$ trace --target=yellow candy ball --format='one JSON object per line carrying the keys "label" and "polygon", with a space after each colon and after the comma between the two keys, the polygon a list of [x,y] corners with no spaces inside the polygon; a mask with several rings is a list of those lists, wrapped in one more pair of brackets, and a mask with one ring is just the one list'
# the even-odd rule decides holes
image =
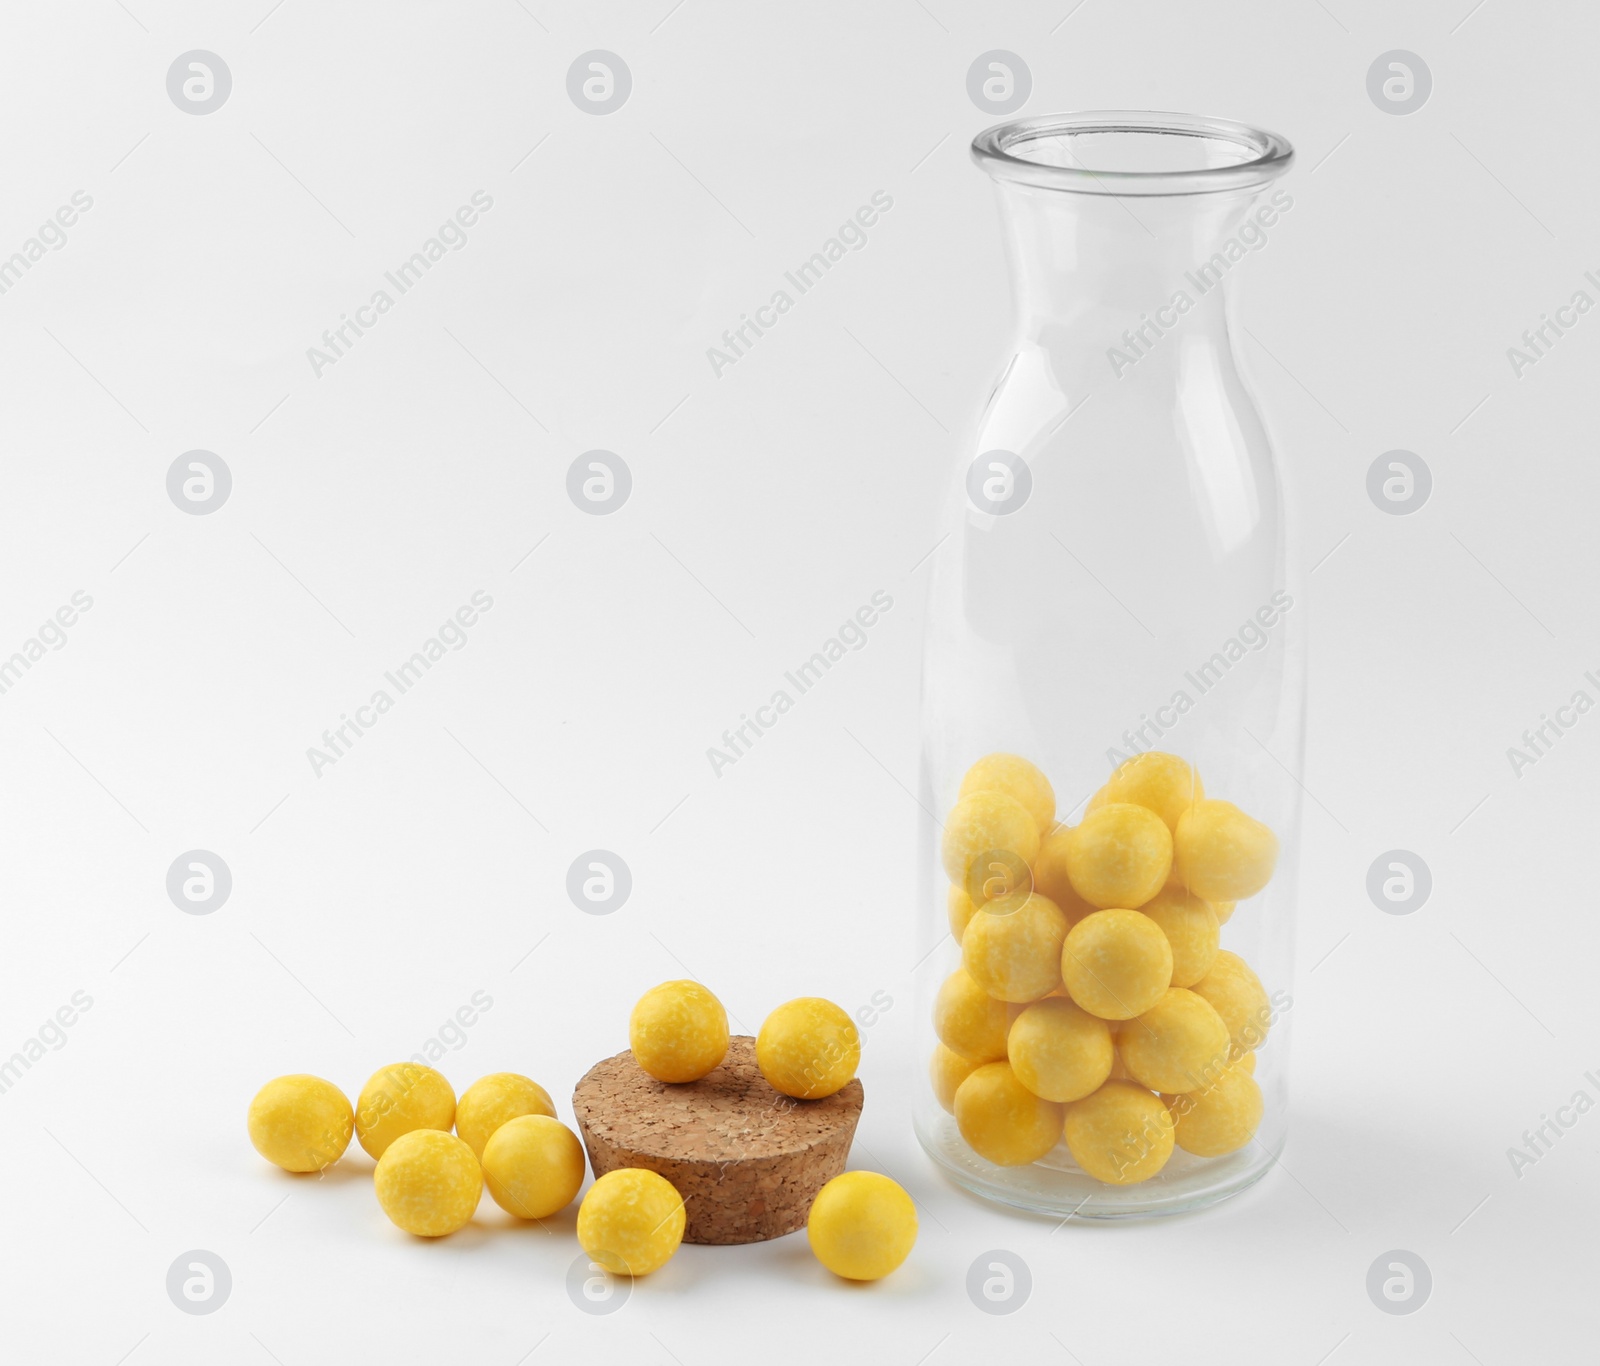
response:
{"label": "yellow candy ball", "polygon": [[769,1013],[756,1038],[757,1066],[770,1085],[782,1094],[801,1099],[818,1099],[835,1094],[855,1076],[860,1060],[860,1039],[855,1024],[842,1008],[822,998],[804,997],[787,1002]]}
{"label": "yellow candy ball", "polygon": [[1171,1107],[1176,1127],[1176,1144],[1185,1151],[1200,1157],[1220,1157],[1244,1147],[1255,1134],[1263,1114],[1263,1098],[1259,1086],[1243,1065],[1235,1065],[1225,1069],[1211,1086],[1202,1091],[1174,1097]]}
{"label": "yellow candy ball", "polygon": [[1039,999],[1061,984],[1061,952],[1068,930],[1067,918],[1053,902],[1035,893],[1008,897],[985,903],[970,922],[962,941],[962,959],[965,970],[989,995],[1006,1002],[1023,1003]]}
{"label": "yellow candy ball", "polygon": [[1256,1068],[1256,1057],[1254,1052],[1245,1052],[1236,1057],[1235,1064],[1249,1074],[1253,1075]]}
{"label": "yellow candy ball", "polygon": [[1253,1051],[1265,1041],[1272,1021],[1272,1009],[1267,993],[1256,974],[1242,958],[1228,950],[1220,950],[1206,976],[1193,985],[1192,990],[1210,1003],[1222,1019],[1228,1031],[1234,1050],[1239,1053]]}
{"label": "yellow candy ball", "polygon": [[1052,786],[1043,773],[1029,761],[1013,754],[995,753],[978,760],[964,776],[958,795],[963,798],[984,791],[1000,792],[1014,800],[1029,812],[1041,834],[1050,829],[1054,822],[1056,801]]}
{"label": "yellow candy ball", "polygon": [[512,1073],[494,1073],[481,1078],[466,1089],[457,1102],[455,1117],[455,1131],[481,1160],[489,1139],[498,1128],[512,1119],[524,1115],[554,1116],[556,1112],[550,1096],[541,1086],[524,1076]]}
{"label": "yellow candy ball", "polygon": [[527,1113],[508,1120],[496,1129],[482,1152],[482,1168],[490,1195],[507,1212],[524,1219],[542,1219],[565,1207],[576,1197],[585,1175],[585,1153],[577,1136],[557,1119],[543,1114]]}
{"label": "yellow candy ball", "polygon": [[953,1115],[955,1093],[961,1083],[980,1063],[961,1056],[941,1043],[936,1045],[930,1060],[929,1073],[934,1094],[942,1108]]}
{"label": "yellow candy ball", "polygon": [[1013,1020],[1008,1036],[1007,1057],[1017,1079],[1034,1094],[1048,1101],[1067,1102],[1078,1100],[1096,1091],[1110,1076],[1115,1054],[1110,1030],[1105,1021],[1089,1014],[1068,999],[1053,998],[1032,1003]]}
{"label": "yellow candy ball", "polygon": [[905,1190],[889,1177],[869,1171],[848,1171],[827,1182],[814,1199],[807,1220],[808,1241],[815,1256],[830,1272],[850,1280],[871,1281],[887,1276],[905,1261],[915,1242],[919,1228],[914,1204]]}
{"label": "yellow candy ball", "polygon": [[620,1168],[600,1176],[586,1193],[577,1215],[577,1236],[581,1247],[593,1261],[615,1274],[642,1276],[656,1271],[670,1259],[680,1246],[686,1223],[684,1202],[675,1187],[658,1173],[638,1168]]}
{"label": "yellow candy ball", "polygon": [[1161,1099],[1134,1083],[1112,1080],[1090,1096],[1067,1107],[1063,1136],[1074,1161],[1090,1176],[1112,1185],[1132,1185],[1156,1175],[1170,1158],[1174,1145],[1174,1121]]}
{"label": "yellow candy ball", "polygon": [[1097,909],[1084,900],[1073,887],[1068,870],[1067,849],[1071,830],[1063,826],[1054,829],[1042,839],[1039,852],[1032,867],[1032,884],[1034,890],[1056,903],[1072,926]]}
{"label": "yellow candy ball", "polygon": [[989,996],[964,969],[956,969],[941,986],[934,1005],[935,1032],[942,1043],[961,1056],[978,1063],[1005,1057],[1007,1031],[1011,1017],[1006,1004]]}
{"label": "yellow candy ball", "polygon": [[1184,811],[1204,797],[1204,790],[1197,771],[1186,761],[1174,755],[1154,751],[1134,756],[1120,765],[1107,782],[1088,802],[1087,812],[1112,803],[1130,803],[1145,807],[1159,816],[1171,831]]}
{"label": "yellow candy ball", "polygon": [[1088,1013],[1107,1020],[1128,1020],[1143,1013],[1158,1001],[1171,984],[1173,960],[1171,946],[1158,925],[1140,912],[1116,908],[1094,912],[1071,929],[1064,943],[1061,960],[1062,977],[1071,999]]}
{"label": "yellow candy ball", "polygon": [[1228,802],[1208,798],[1197,803],[1181,816],[1173,836],[1174,860],[1183,884],[1206,901],[1238,901],[1254,895],[1267,885],[1275,868],[1279,842],[1271,830]]}
{"label": "yellow candy ball", "polygon": [[948,889],[947,900],[947,911],[951,935],[959,945],[962,941],[966,928],[976,911],[977,907],[963,887],[952,884]]}
{"label": "yellow candy ball", "polygon": [[374,1176],[377,1198],[386,1215],[401,1229],[416,1236],[439,1237],[455,1232],[470,1220],[481,1197],[483,1178],[479,1161],[467,1144],[454,1135],[432,1128],[419,1128],[393,1138],[378,1161]]}
{"label": "yellow candy ball", "polygon": [[729,1030],[725,1008],[709,990],[694,981],[678,980],[661,983],[644,994],[632,1010],[629,1026],[630,1045],[635,1059],[644,1072],[666,1083],[686,1083],[702,1079],[723,1061],[729,1042]]}
{"label": "yellow candy ball", "polygon": [[354,1117],[350,1103],[339,1088],[324,1079],[305,1074],[291,1074],[274,1079],[261,1088],[248,1107],[247,1127],[251,1143],[263,1157],[287,1171],[303,1173],[322,1170],[338,1160],[346,1150],[353,1131]]}
{"label": "yellow candy ball", "polygon": [[1140,912],[1153,920],[1167,937],[1173,955],[1172,986],[1189,987],[1202,978],[1210,969],[1218,951],[1220,926],[1212,907],[1194,894],[1168,886],[1140,908]]}
{"label": "yellow candy ball", "polygon": [[980,1155],[998,1166],[1017,1166],[1031,1163],[1046,1155],[1061,1137],[1063,1106],[1043,1099],[1023,1085],[1007,1062],[995,1061],[976,1068],[956,1090],[954,1109],[958,1127],[965,1141]]}
{"label": "yellow candy ball", "polygon": [[1227,1064],[1230,1042],[1226,1025],[1216,1010],[1203,998],[1186,988],[1172,988],[1121,1032],[1119,1047],[1129,1072],[1143,1086],[1169,1093],[1185,1093],[1200,1090],[1213,1083]]}
{"label": "yellow candy ball", "polygon": [[447,1080],[433,1068],[408,1061],[382,1067],[367,1080],[358,1097],[354,1126],[361,1146],[374,1158],[381,1158],[389,1145],[402,1135],[420,1129],[447,1131],[453,1126],[456,1096]]}
{"label": "yellow candy ball", "polygon": [[1128,803],[1113,803],[1086,814],[1082,823],[1068,831],[1066,845],[1067,869],[1073,887],[1085,901],[1099,908],[1135,908],[1154,898],[1166,882],[1172,861],[1173,834],[1156,814],[1145,807]]}
{"label": "yellow candy ball", "polygon": [[941,852],[943,867],[950,881],[967,889],[976,902],[1016,888],[1018,875],[1036,859],[1041,835],[1034,817],[1019,802],[1001,792],[985,791],[962,797],[948,814],[942,839]]}
{"label": "yellow candy ball", "polygon": [[1219,926],[1227,924],[1236,909],[1237,902],[1232,900],[1211,903],[1213,911],[1216,916]]}

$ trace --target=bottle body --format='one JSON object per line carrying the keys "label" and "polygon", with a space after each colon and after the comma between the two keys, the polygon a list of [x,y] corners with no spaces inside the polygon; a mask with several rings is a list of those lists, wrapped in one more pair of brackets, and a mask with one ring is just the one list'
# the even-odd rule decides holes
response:
{"label": "bottle body", "polygon": [[1003,1203],[1088,1218],[1190,1209],[1244,1188],[1267,1170],[1285,1141],[1304,674],[1303,609],[1276,458],[1236,367],[1226,303],[1229,246],[1273,201],[1267,183],[1204,194],[1123,196],[1007,182],[999,176],[1018,326],[998,383],[957,453],[930,594],[923,667],[921,801],[929,813],[918,861],[924,926],[916,1128],[923,1145],[957,1182]]}

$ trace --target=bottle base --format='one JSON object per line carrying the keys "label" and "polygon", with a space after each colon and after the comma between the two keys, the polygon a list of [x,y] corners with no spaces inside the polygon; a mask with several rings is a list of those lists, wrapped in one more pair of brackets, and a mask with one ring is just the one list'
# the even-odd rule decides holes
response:
{"label": "bottle base", "polygon": [[999,1167],[978,1156],[961,1136],[953,1118],[943,1113],[930,1121],[918,1114],[914,1126],[919,1142],[936,1165],[958,1186],[991,1202],[1032,1213],[1092,1220],[1157,1218],[1201,1209],[1232,1197],[1258,1182],[1277,1161],[1284,1143],[1281,1131],[1273,1148],[1266,1147],[1258,1138],[1238,1152],[1221,1158],[1198,1158],[1177,1150],[1158,1176],[1136,1185],[1117,1187],[1090,1177],[1077,1166],[1063,1142],[1035,1164],[1023,1167]]}

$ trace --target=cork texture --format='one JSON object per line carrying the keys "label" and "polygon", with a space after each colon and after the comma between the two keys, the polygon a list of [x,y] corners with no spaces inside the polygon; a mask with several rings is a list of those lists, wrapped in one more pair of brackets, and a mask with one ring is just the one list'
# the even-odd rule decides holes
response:
{"label": "cork texture", "polygon": [[861,1082],[855,1078],[833,1096],[814,1101],[796,1100],[775,1091],[758,1072],[753,1038],[734,1035],[723,1063],[700,1082],[665,1084],[644,1073],[628,1050],[595,1064],[576,1085],[573,1108],[595,1177],[624,1166],[653,1170],[670,1181],[686,1201],[686,1242],[723,1245],[749,1243],[779,1237],[804,1227],[812,1200],[824,1183],[843,1172],[864,1099]]}

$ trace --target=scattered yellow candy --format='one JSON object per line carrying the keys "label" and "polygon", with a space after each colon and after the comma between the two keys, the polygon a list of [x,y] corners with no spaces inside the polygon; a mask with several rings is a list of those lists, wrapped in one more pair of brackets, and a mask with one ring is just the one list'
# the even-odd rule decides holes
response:
{"label": "scattered yellow candy", "polygon": [[1069,830],[1066,843],[1067,868],[1072,885],[1084,900],[1099,908],[1135,908],[1152,899],[1165,883],[1171,868],[1173,836],[1160,817],[1146,807],[1127,803],[1112,803],[1086,814],[1081,824]]}
{"label": "scattered yellow candy", "polygon": [[877,1280],[895,1271],[905,1260],[915,1243],[918,1225],[914,1203],[904,1189],[888,1177],[872,1172],[851,1170],[827,1182],[814,1198],[807,1220],[808,1241],[815,1256],[827,1269],[842,1277],[859,1281]]}
{"label": "scattered yellow candy", "polygon": [[420,1129],[448,1131],[454,1122],[456,1097],[448,1081],[434,1068],[408,1061],[379,1068],[363,1086],[356,1105],[355,1128],[360,1145],[374,1158],[381,1158],[390,1144],[404,1134]]}
{"label": "scattered yellow candy", "polygon": [[581,1247],[593,1261],[615,1274],[642,1276],[658,1270],[674,1255],[682,1241],[686,1220],[684,1201],[671,1183],[657,1173],[639,1168],[620,1168],[600,1176],[586,1193],[577,1215],[577,1236]]}
{"label": "scattered yellow candy", "polygon": [[424,1237],[439,1237],[455,1232],[471,1219],[481,1196],[483,1181],[480,1163],[466,1143],[454,1135],[432,1128],[419,1128],[394,1137],[379,1160],[373,1177],[378,1200],[388,1218],[405,1232]]}
{"label": "scattered yellow candy", "polygon": [[964,887],[952,884],[948,889],[947,902],[947,911],[951,934],[957,944],[961,943],[967,926],[977,909]]}
{"label": "scattered yellow candy", "polygon": [[251,1143],[262,1156],[287,1171],[303,1173],[322,1170],[338,1160],[347,1148],[355,1122],[350,1102],[336,1086],[318,1077],[294,1073],[269,1082],[256,1094],[249,1107],[247,1125]]}
{"label": "scattered yellow candy", "polygon": [[1027,1165],[1046,1155],[1061,1137],[1063,1106],[1037,1097],[1017,1078],[1008,1062],[996,1061],[977,1067],[957,1089],[954,1110],[961,1136],[980,1155],[998,1166]]}
{"label": "scattered yellow candy", "polygon": [[1189,987],[1202,978],[1210,969],[1218,951],[1220,927],[1212,906],[1192,893],[1168,886],[1140,908],[1140,912],[1153,920],[1167,937],[1173,955],[1172,986]]}
{"label": "scattered yellow candy", "polygon": [[1110,803],[1131,803],[1146,807],[1159,816],[1170,830],[1175,828],[1183,812],[1205,795],[1199,775],[1188,762],[1174,755],[1153,751],[1134,756],[1120,765],[1107,782],[1090,800],[1086,809],[1090,812]]}
{"label": "scattered yellow candy", "polygon": [[1034,890],[1054,901],[1067,917],[1070,927],[1097,909],[1084,900],[1073,886],[1069,877],[1067,850],[1071,829],[1063,826],[1055,829],[1042,839],[1039,852],[1032,867],[1032,882]]}
{"label": "scattered yellow candy", "polygon": [[1174,1120],[1161,1100],[1143,1087],[1124,1081],[1109,1081],[1094,1094],[1067,1107],[1063,1135],[1074,1161],[1089,1175],[1108,1184],[1130,1185],[1157,1175],[1171,1155],[1174,1144]]}
{"label": "scattered yellow candy", "polygon": [[787,1002],[769,1014],[756,1037],[756,1064],[769,1084],[778,1092],[800,1099],[818,1099],[835,1094],[855,1076],[860,1060],[860,1038],[854,1022],[842,1008],[822,998],[804,997]]}
{"label": "scattered yellow candy", "polygon": [[953,1115],[955,1093],[962,1081],[981,1064],[977,1061],[965,1058],[940,1042],[935,1048],[930,1060],[929,1073],[935,1096],[942,1108]]}
{"label": "scattered yellow candy", "polygon": [[934,1016],[935,1033],[942,1043],[961,1056],[978,1063],[1005,1057],[1007,1032],[1011,1017],[1005,1004],[990,997],[964,969],[957,969],[942,984],[935,1001]]}
{"label": "scattered yellow candy", "polygon": [[1067,935],[1061,955],[1062,976],[1071,999],[1091,1014],[1107,1020],[1131,1019],[1152,1007],[1170,986],[1173,962],[1171,946],[1155,921],[1137,911],[1115,908],[1096,912],[1078,923]]}
{"label": "scattered yellow candy", "polygon": [[989,995],[1006,1002],[1021,1003],[1037,1000],[1061,984],[1061,952],[1068,930],[1067,918],[1052,901],[1036,893],[1001,898],[984,904],[973,917],[962,940],[963,968]]}
{"label": "scattered yellow candy", "polygon": [[1211,1086],[1202,1091],[1174,1097],[1170,1107],[1176,1126],[1176,1144],[1185,1151],[1201,1157],[1223,1156],[1245,1146],[1255,1134],[1263,1113],[1262,1093],[1254,1078],[1242,1064],[1225,1069]]}
{"label": "scattered yellow candy", "polygon": [[976,889],[983,894],[972,896],[975,902],[1016,889],[1016,877],[1036,859],[1041,835],[1033,816],[1017,801],[1001,792],[983,791],[962,798],[950,812],[942,838],[941,854],[943,866],[950,882],[965,887],[971,896]]}
{"label": "scattered yellow candy", "polygon": [[964,776],[958,795],[963,798],[983,791],[997,791],[1013,799],[1026,809],[1033,818],[1040,833],[1048,831],[1054,823],[1056,802],[1054,791],[1048,779],[1034,764],[1014,754],[995,753],[978,760]]}
{"label": "scattered yellow candy", "polygon": [[1035,1002],[1022,1011],[1012,1023],[1008,1037],[1007,1056],[1016,1078],[1036,1095],[1051,1102],[1077,1101],[1097,1090],[1109,1077],[1115,1056],[1110,1030],[1106,1022],[1086,1012],[1069,1000],[1054,998]]}
{"label": "scattered yellow candy", "polygon": [[669,1083],[686,1083],[702,1079],[722,1062],[730,1040],[725,1008],[709,990],[694,981],[676,980],[660,984],[646,992],[635,1005],[629,1023],[630,1047],[641,1069],[657,1079]]}
{"label": "scattered yellow candy", "polygon": [[485,1076],[469,1086],[456,1103],[455,1131],[482,1160],[487,1142],[499,1127],[514,1118],[524,1115],[555,1116],[556,1110],[547,1091],[529,1078],[515,1073],[496,1073]]}
{"label": "scattered yellow candy", "polygon": [[1272,831],[1228,802],[1208,798],[1195,804],[1180,818],[1173,837],[1175,864],[1184,885],[1207,901],[1235,901],[1249,898],[1264,888],[1274,872],[1279,843]]}
{"label": "scattered yellow candy", "polygon": [[1212,1084],[1227,1065],[1230,1042],[1227,1028],[1218,1012],[1203,998],[1186,988],[1172,988],[1121,1032],[1119,1047],[1129,1072],[1143,1086],[1167,1093],[1185,1093],[1200,1090]]}
{"label": "scattered yellow candy", "polygon": [[1229,1033],[1234,1051],[1242,1054],[1258,1048],[1267,1036],[1272,1020],[1272,1011],[1268,996],[1257,975],[1241,957],[1227,950],[1219,950],[1209,973],[1191,988],[1210,1003],[1222,1019]]}
{"label": "scattered yellow candy", "polygon": [[585,1153],[576,1135],[556,1118],[536,1113],[524,1113],[497,1127],[481,1153],[484,1178],[492,1198],[504,1210],[522,1219],[542,1219],[567,1206],[578,1193],[585,1175]]}

